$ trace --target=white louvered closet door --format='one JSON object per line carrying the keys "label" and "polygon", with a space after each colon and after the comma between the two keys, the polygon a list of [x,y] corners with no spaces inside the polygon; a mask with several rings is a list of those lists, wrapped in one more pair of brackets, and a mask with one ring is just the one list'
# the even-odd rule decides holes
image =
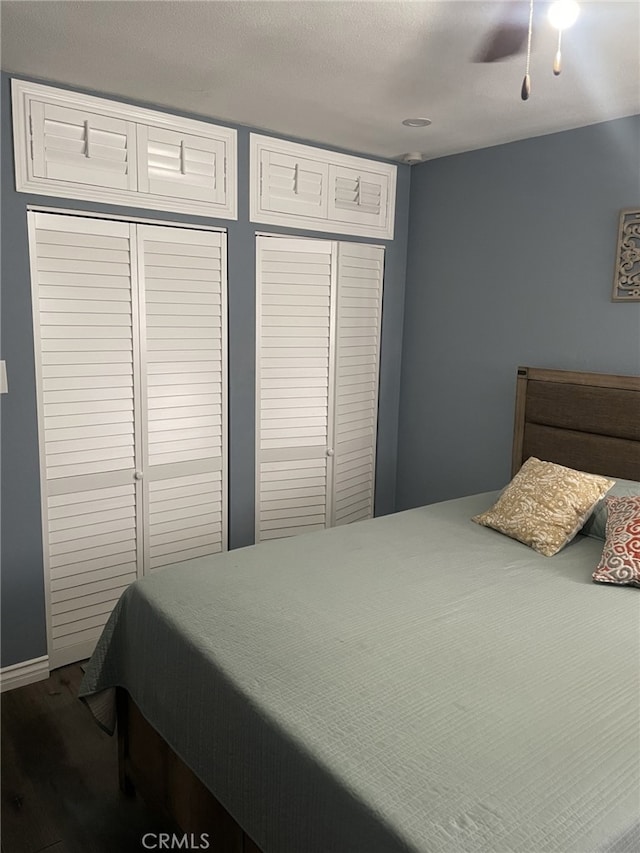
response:
{"label": "white louvered closet door", "polygon": [[326,482],[333,463],[328,453],[332,436],[329,415],[332,403],[330,376],[333,371],[332,319],[335,303],[335,263],[331,241],[257,237],[257,306],[256,541],[272,539],[325,528],[332,508]]}
{"label": "white louvered closet door", "polygon": [[257,540],[284,537],[371,517],[374,509],[375,464],[384,249],[376,246],[299,238],[258,237],[257,248],[257,424],[256,531]]}
{"label": "white louvered closet door", "polygon": [[226,244],[221,233],[157,226],[138,226],[138,257],[141,301],[142,399],[144,424],[145,572],[179,561],[212,554],[226,548],[226,287]]}
{"label": "white louvered closet door", "polygon": [[29,225],[38,398],[44,558],[47,593],[48,646],[51,669],[89,656],[115,603],[127,586],[145,571],[226,549],[226,242],[221,233],[45,213],[29,213]]}
{"label": "white louvered closet door", "polygon": [[384,252],[382,247],[342,242],[338,246],[338,271],[336,337],[334,472],[332,525],[339,525],[372,517],[374,508],[375,464],[377,426],[378,391]]}
{"label": "white louvered closet door", "polygon": [[133,477],[140,455],[135,443],[140,411],[134,393],[134,373],[137,356],[136,307],[131,294],[136,265],[132,249],[133,226],[126,223],[31,212],[29,217],[39,419],[44,553],[47,582],[48,645],[51,669],[89,656],[105,622],[123,589],[137,577],[141,554],[141,487]]}

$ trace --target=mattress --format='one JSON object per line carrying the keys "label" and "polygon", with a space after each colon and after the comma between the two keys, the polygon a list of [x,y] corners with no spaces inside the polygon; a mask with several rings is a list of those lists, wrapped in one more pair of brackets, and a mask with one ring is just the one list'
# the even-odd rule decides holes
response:
{"label": "mattress", "polygon": [[637,589],[593,584],[591,577],[603,543],[580,535],[553,559],[468,520],[493,502],[496,493],[487,493],[285,540],[274,541],[170,567],[132,585],[119,601],[86,671],[80,694],[89,698],[117,685],[127,689],[143,714],[266,853],[462,853],[590,853],[596,851],[625,852],[640,849],[640,734],[639,601]]}

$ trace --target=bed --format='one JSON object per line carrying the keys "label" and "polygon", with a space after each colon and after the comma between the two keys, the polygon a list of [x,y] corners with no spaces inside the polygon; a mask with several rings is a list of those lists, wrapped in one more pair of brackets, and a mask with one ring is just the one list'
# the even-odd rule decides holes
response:
{"label": "bed", "polygon": [[[603,542],[580,534],[552,559],[469,519],[495,501],[497,493],[485,493],[299,537],[271,542],[174,566],[132,586],[119,601],[87,669],[81,693],[103,725],[112,731],[117,707],[122,789],[136,788],[162,804],[186,832],[208,832],[214,850],[277,853],[460,853],[542,853],[630,853],[640,848],[640,716],[639,597],[635,589],[594,584],[591,579]],[[513,472],[531,455],[594,473],[640,481],[640,378],[520,368],[518,372],[513,453]]]}

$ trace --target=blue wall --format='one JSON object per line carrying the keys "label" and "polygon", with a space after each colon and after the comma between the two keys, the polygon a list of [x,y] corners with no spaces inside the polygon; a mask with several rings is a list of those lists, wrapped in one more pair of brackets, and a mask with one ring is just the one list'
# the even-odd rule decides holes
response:
{"label": "blue wall", "polygon": [[[0,486],[2,667],[46,654],[46,649],[35,381],[26,212],[27,204],[116,213],[121,215],[219,225],[228,229],[229,311],[229,426],[230,548],[240,547],[254,542],[255,268],[255,230],[306,234],[310,232],[249,224],[249,128],[238,127],[238,221],[226,221],[17,193],[14,184],[9,76],[1,75],[1,175],[2,181],[1,358],[6,359],[10,393],[1,397],[1,471]],[[410,168],[398,166],[395,240],[386,244],[380,378],[376,494],[376,515],[394,511],[401,349],[408,220]],[[322,233],[321,237],[367,242],[358,238]]]}
{"label": "blue wall", "polygon": [[411,186],[410,223],[404,326],[396,509],[400,509],[500,487],[509,479],[516,369],[518,365],[618,373],[640,373],[640,303],[623,304],[610,302],[619,210],[640,207],[640,115],[573,130],[440,159],[413,168]]}

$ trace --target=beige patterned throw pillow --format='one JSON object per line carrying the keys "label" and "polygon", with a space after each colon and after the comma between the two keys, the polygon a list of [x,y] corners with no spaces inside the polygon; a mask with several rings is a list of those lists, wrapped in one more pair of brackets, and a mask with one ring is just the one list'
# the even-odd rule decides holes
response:
{"label": "beige patterned throw pillow", "polygon": [[559,552],[578,532],[595,505],[614,484],[614,480],[582,472],[531,457],[525,463],[509,484],[493,507],[472,519],[479,524],[492,528],[531,547],[545,556],[552,556]]}

